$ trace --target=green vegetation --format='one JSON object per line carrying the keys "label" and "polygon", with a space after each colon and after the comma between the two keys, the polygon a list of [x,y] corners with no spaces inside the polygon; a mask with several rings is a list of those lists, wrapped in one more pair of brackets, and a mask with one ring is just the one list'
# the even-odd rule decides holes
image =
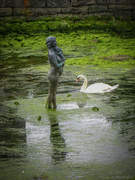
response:
{"label": "green vegetation", "polygon": [[48,17],[48,18],[37,20],[39,21],[28,22],[21,20],[16,19],[14,20],[8,19],[0,22],[0,57],[3,61],[5,66],[15,66],[15,68],[23,67],[31,65],[41,64],[47,62],[47,50],[45,42],[46,37],[50,35],[56,36],[58,44],[63,50],[65,55],[67,59],[65,64],[72,65],[86,65],[86,64],[103,67],[122,66],[135,66],[135,38],[135,22],[131,21],[124,21],[116,20],[112,17],[88,17],[84,18],[80,17]]}
{"label": "green vegetation", "polygon": [[86,18],[79,16],[67,16],[63,17],[50,17],[42,19],[41,19],[37,21],[26,22],[25,20],[21,19],[10,19],[8,18],[3,21],[0,22],[0,34],[5,35],[11,33],[22,34],[26,34],[31,36],[35,34],[36,33],[45,33],[50,34],[51,31],[53,33],[57,32],[64,33],[68,33],[80,30],[86,31],[89,30],[100,30],[104,31],[108,33],[112,33],[112,34],[116,33],[123,36],[129,36],[135,35],[134,29],[135,27],[135,23],[132,21],[125,21],[117,20],[116,21],[114,17],[84,17]]}

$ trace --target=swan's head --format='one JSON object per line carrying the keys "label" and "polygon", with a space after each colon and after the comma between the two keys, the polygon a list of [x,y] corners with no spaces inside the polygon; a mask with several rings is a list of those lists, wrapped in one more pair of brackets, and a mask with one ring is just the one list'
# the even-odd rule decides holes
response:
{"label": "swan's head", "polygon": [[76,82],[77,82],[81,79],[85,79],[85,76],[83,75],[79,75],[77,78]]}

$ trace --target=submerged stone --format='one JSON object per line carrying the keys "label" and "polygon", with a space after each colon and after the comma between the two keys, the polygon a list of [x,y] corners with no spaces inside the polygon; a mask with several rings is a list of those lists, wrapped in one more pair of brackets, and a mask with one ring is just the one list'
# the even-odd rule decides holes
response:
{"label": "submerged stone", "polygon": [[92,111],[96,111],[94,112],[99,111],[99,108],[98,107],[94,107],[93,106]]}
{"label": "submerged stone", "polygon": [[41,116],[38,116],[38,119],[36,120],[40,121],[41,120]]}
{"label": "submerged stone", "polygon": [[18,106],[19,104],[19,102],[14,102],[14,105]]}

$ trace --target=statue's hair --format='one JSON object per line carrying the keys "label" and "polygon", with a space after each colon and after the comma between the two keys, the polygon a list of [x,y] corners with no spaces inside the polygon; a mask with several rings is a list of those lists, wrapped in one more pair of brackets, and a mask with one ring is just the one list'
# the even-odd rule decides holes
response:
{"label": "statue's hair", "polygon": [[56,42],[56,38],[54,36],[50,36],[46,38],[46,43],[50,42],[50,43],[55,40]]}

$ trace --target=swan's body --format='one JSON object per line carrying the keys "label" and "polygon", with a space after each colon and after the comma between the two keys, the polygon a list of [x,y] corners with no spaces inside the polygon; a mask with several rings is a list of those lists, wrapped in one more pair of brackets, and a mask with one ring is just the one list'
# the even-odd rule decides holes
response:
{"label": "swan's body", "polygon": [[87,88],[87,83],[88,83],[87,79],[84,75],[80,75],[77,77],[77,81],[76,81],[77,83],[80,79],[84,79],[84,82],[80,90],[80,92],[87,93],[103,93],[110,92],[117,88],[119,85],[120,84],[114,85],[116,86],[111,86],[107,84],[103,83],[95,83],[91,85],[88,87]]}

